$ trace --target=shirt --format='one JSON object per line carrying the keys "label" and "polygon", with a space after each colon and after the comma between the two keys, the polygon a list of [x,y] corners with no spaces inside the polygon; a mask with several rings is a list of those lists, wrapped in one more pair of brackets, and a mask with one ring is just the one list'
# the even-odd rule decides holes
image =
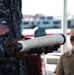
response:
{"label": "shirt", "polygon": [[70,51],[69,51],[65,53],[62,55],[61,56],[57,64],[56,73],[58,75],[74,75],[74,54],[72,54],[72,50]]}
{"label": "shirt", "polygon": [[14,37],[17,38],[21,38],[21,32],[20,34],[21,30],[22,16],[21,7],[22,9],[22,4],[21,0],[0,0],[0,18],[4,18],[2,19],[6,22],[0,22],[0,26],[5,25],[1,23],[7,23],[5,24],[7,28],[9,28],[10,31],[7,33],[1,36],[0,37],[0,75],[27,75],[27,70],[24,58],[23,57],[19,57],[5,56],[5,45],[8,40]]}

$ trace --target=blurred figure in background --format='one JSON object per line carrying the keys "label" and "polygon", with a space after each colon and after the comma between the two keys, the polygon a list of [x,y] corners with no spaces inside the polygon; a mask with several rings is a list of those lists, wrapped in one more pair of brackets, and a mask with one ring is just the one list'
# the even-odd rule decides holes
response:
{"label": "blurred figure in background", "polygon": [[37,28],[34,33],[34,37],[37,37],[46,36],[46,33],[44,28],[38,27]]}
{"label": "blurred figure in background", "polygon": [[59,60],[58,61],[56,69],[55,73],[56,71],[56,75],[74,75],[74,28],[72,28],[70,32],[70,40],[72,47],[73,48],[69,51],[61,55]]}

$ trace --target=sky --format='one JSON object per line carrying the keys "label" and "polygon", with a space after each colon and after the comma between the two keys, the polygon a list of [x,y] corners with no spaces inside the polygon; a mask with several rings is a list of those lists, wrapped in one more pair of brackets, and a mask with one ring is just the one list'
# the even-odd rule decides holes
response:
{"label": "sky", "polygon": [[[26,15],[30,15],[41,14],[49,16],[61,16],[63,12],[63,1],[65,0],[22,0],[22,13]],[[67,14],[70,15],[74,15],[73,6],[74,8],[74,0],[67,0]]]}

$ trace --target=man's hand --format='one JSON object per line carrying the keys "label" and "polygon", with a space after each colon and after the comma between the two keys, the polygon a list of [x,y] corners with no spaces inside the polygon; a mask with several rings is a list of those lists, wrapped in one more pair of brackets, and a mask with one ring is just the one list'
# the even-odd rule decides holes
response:
{"label": "man's hand", "polygon": [[45,54],[50,53],[54,52],[52,51],[57,51],[59,49],[57,48],[61,48],[60,47],[59,43],[56,44],[52,46],[47,46],[38,48],[34,48],[30,49],[31,50],[26,53],[29,54],[35,54],[39,55],[43,53]]}
{"label": "man's hand", "polygon": [[59,47],[60,49],[60,44],[58,43],[52,46],[49,46],[44,48],[44,52],[45,54],[50,53],[54,52],[52,51],[57,51],[58,49]]}

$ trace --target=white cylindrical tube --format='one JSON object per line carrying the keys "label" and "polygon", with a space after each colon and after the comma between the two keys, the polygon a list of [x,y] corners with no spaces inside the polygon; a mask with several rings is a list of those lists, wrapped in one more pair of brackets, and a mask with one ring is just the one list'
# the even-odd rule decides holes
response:
{"label": "white cylindrical tube", "polygon": [[63,45],[64,44],[66,40],[64,35],[62,34],[54,34],[50,36],[47,36],[37,37],[33,39],[23,40],[18,41],[17,43],[21,43],[22,45],[22,49],[19,51],[22,52],[29,49],[34,48],[42,47],[47,46],[52,46],[57,43],[60,43],[58,44]]}

